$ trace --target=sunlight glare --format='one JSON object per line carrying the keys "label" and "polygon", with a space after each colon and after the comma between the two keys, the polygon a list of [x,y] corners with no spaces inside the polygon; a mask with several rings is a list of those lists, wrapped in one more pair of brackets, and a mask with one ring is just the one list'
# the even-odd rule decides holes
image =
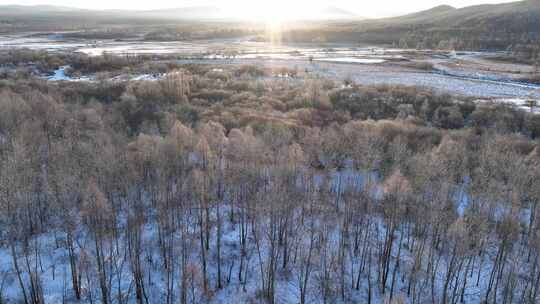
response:
{"label": "sunlight glare", "polygon": [[266,1],[262,2],[258,1],[239,1],[230,8],[235,16],[241,19],[266,23],[268,27],[274,31],[278,30],[284,22],[309,18],[313,12],[314,8],[317,7],[317,1],[296,1],[274,0],[272,1]]}

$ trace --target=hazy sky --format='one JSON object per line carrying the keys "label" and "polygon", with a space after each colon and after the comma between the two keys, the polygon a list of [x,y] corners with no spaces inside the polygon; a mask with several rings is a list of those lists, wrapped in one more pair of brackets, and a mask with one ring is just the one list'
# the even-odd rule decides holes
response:
{"label": "hazy sky", "polygon": [[438,5],[445,4],[451,5],[457,7],[462,7],[477,4],[511,2],[517,0],[363,0],[270,0],[266,1],[256,0],[201,0],[197,1],[193,0],[154,0],[150,1],[130,0],[44,0],[0,0],[0,4],[21,4],[25,5],[44,4],[96,9],[149,9],[207,5],[215,5],[220,6],[231,5],[235,7],[249,6],[253,8],[266,9],[270,6],[274,9],[301,9],[304,5],[315,6],[335,6],[352,11],[361,16],[370,17],[377,17],[388,16],[418,11],[430,8]]}

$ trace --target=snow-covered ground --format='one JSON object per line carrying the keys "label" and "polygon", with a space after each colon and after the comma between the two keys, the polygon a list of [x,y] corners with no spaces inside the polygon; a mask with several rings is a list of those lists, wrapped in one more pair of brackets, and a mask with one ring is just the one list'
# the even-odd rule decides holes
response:
{"label": "snow-covered ground", "polygon": [[[479,99],[474,102],[481,103],[499,103],[514,106],[525,111],[530,112],[536,114],[540,114],[540,99],[532,98],[500,98],[496,99]],[[536,100],[536,105],[529,103],[532,100]],[[533,106],[531,109],[531,104]]]}
{"label": "snow-covered ground", "polygon": [[[44,77],[49,81],[56,82],[64,81],[71,82],[93,82],[97,81],[96,76],[94,75],[75,77],[69,76],[66,74],[66,70],[69,69],[69,66],[63,66],[54,71],[53,75],[48,76]],[[139,74],[135,75],[127,74],[125,75],[120,75],[110,78],[109,81],[156,81],[165,77],[168,74]]]}
{"label": "snow-covered ground", "polygon": [[69,66],[62,66],[55,70],[53,75],[49,76],[47,76],[47,80],[52,81],[71,81],[75,82],[80,81],[90,81],[94,78],[88,76],[78,77],[73,77],[66,75],[66,70],[69,69]]}
{"label": "snow-covered ground", "polygon": [[315,61],[326,62],[347,63],[356,64],[354,63],[365,64],[376,64],[385,62],[385,59],[367,58],[343,57],[338,57],[336,58],[320,58],[314,59]]}
{"label": "snow-covered ground", "polygon": [[540,85],[485,79],[473,77],[457,76],[435,72],[420,71],[399,66],[379,64],[353,64],[329,62],[323,62],[315,60],[311,63],[307,60],[276,60],[254,59],[231,59],[227,60],[213,59],[184,59],[177,61],[182,64],[233,65],[241,65],[250,64],[270,68],[278,69],[283,67],[306,71],[311,74],[340,81],[351,79],[360,85],[392,85],[419,86],[450,94],[487,99],[518,99],[535,98],[540,100]]}
{"label": "snow-covered ground", "polygon": [[[247,255],[243,262],[246,269],[244,282],[238,279],[241,250],[239,245],[240,235],[240,224],[238,220],[230,221],[228,215],[232,211],[239,215],[241,210],[223,201],[221,212],[222,216],[221,258],[223,288],[217,288],[216,225],[212,227],[208,264],[209,293],[204,297],[201,293],[199,263],[201,254],[196,223],[192,223],[185,234],[172,236],[174,251],[178,257],[182,238],[188,239],[189,267],[193,267],[198,286],[190,291],[188,303],[213,303],[217,304],[264,303],[263,299],[257,296],[261,287],[261,265],[268,263],[269,242],[263,241],[257,250],[253,222],[248,223]],[[351,249],[346,254],[347,262],[344,270],[347,287],[344,300],[339,294],[338,260],[341,234],[340,227],[344,214],[337,210],[317,218],[314,224],[318,237],[323,239],[313,257],[312,271],[306,303],[367,303],[368,286],[367,273],[361,274],[358,289],[354,287],[360,269],[367,261],[375,271],[378,259],[363,258],[354,254]],[[15,252],[18,263],[23,270],[22,280],[28,283],[30,279],[27,273],[34,271],[43,290],[45,303],[75,303],[71,282],[71,270],[65,245],[66,235],[60,231],[50,231],[36,236],[29,240],[29,247],[16,246]],[[149,212],[147,222],[142,229],[142,267],[145,274],[145,289],[150,303],[166,303],[166,290],[170,279],[163,267],[163,258],[159,241],[160,237],[155,215]],[[110,282],[112,303],[135,303],[132,270],[126,247],[126,235],[121,233],[118,242],[110,236],[106,238],[103,251],[106,256],[107,272]],[[375,205],[382,194],[377,174],[368,174],[348,168],[340,171],[321,172],[313,177],[314,186],[331,195],[344,195],[348,191],[361,191],[369,185],[374,185],[371,193]],[[83,292],[81,303],[100,303],[100,295],[93,260],[87,258],[95,255],[91,233],[80,225],[76,231],[76,252],[79,261],[78,268],[86,273],[80,278]],[[487,249],[489,253],[473,262],[483,266],[459,277],[454,284],[465,285],[464,303],[480,303],[489,283],[491,267],[495,257],[495,243],[489,243]],[[299,285],[300,262],[296,262],[296,252],[286,268],[281,267],[282,256],[278,254],[278,263],[276,278],[276,304],[298,304],[300,296]],[[15,270],[13,256],[6,243],[0,246],[0,300],[4,303],[18,303],[22,296]],[[395,291],[396,297],[403,297],[407,303],[411,303],[411,298],[406,296],[408,287],[406,275],[417,261],[407,242],[400,250],[397,244],[393,246],[389,273],[396,271]],[[417,303],[430,303],[433,296],[438,300],[447,274],[445,269],[452,263],[443,251],[438,262],[436,280],[432,283],[436,293],[432,295],[432,286],[425,279],[429,274],[426,269],[430,251],[426,250],[421,258],[423,262],[418,277],[420,284],[415,292],[420,297]],[[368,240],[370,247],[377,248],[382,245],[387,226],[383,217],[372,216],[370,228],[374,238]],[[291,249],[300,244],[307,246],[309,238],[302,225],[293,225],[293,236],[297,232]],[[463,189],[456,192],[455,202],[458,213],[462,217],[469,204]],[[372,303],[383,303],[388,294],[383,295],[377,283],[373,285]],[[180,279],[178,270],[173,272],[174,282],[174,299],[178,299]],[[321,293],[321,285],[324,281],[331,290],[325,302]],[[325,279],[322,267],[323,263],[332,263],[330,277]],[[295,208],[291,220],[297,223],[308,219],[301,219],[299,210]],[[126,231],[126,222],[123,217],[116,222],[118,231]],[[395,239],[399,240],[408,227],[404,226],[396,231]],[[264,227],[268,224],[269,218],[259,217],[257,225]],[[212,207],[210,219],[214,224],[217,220],[217,210]],[[520,275],[527,275],[527,269],[513,269]],[[399,253],[401,265],[394,264]],[[266,238],[265,234],[259,234],[259,238]],[[527,257],[515,256],[516,260]],[[374,282],[377,274],[372,272]],[[528,224],[525,217],[522,224]],[[256,255],[259,249],[262,256]],[[177,260],[174,267],[179,267]]]}

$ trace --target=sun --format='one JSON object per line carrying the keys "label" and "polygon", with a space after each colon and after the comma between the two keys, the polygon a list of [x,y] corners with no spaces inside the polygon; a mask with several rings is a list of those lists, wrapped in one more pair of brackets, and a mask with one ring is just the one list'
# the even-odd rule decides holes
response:
{"label": "sun", "polygon": [[277,17],[269,17],[268,19],[264,20],[268,32],[273,33],[278,33],[282,31],[282,29],[283,23],[287,20],[282,20],[281,18]]}
{"label": "sun", "polygon": [[264,1],[241,1],[232,7],[234,15],[239,19],[257,23],[265,26],[267,37],[272,44],[279,45],[282,41],[282,35],[286,28],[287,24],[308,17],[307,9],[311,6],[305,1],[299,1],[299,2],[280,0],[266,0]]}
{"label": "sun", "polygon": [[242,1],[238,2],[231,8],[232,12],[237,18],[252,21],[265,23],[268,27],[274,31],[280,29],[284,22],[300,19],[306,17],[304,13],[307,6],[304,1],[300,1],[300,3],[296,3],[292,1],[276,0],[271,1]]}

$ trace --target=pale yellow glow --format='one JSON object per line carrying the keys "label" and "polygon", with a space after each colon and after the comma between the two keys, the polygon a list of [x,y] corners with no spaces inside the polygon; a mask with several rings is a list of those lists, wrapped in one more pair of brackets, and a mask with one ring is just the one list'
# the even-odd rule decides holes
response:
{"label": "pale yellow glow", "polygon": [[254,1],[240,0],[232,3],[227,10],[228,14],[240,19],[263,23],[266,25],[267,33],[272,42],[278,44],[280,43],[282,31],[285,23],[292,21],[301,20],[316,19],[320,13],[324,8],[324,1],[316,0],[309,1],[305,0],[276,0]]}
{"label": "pale yellow glow", "polygon": [[314,16],[317,10],[321,9],[322,5],[319,1],[296,1],[272,0],[270,1],[242,1],[234,2],[228,10],[230,14],[232,14],[240,18],[254,21],[265,22],[270,29],[278,30],[283,22],[302,19],[308,19]]}
{"label": "pale yellow glow", "polygon": [[264,22],[266,22],[268,30],[273,33],[277,33],[281,32],[282,23],[286,20],[282,20],[278,17],[271,17],[271,16]]}

